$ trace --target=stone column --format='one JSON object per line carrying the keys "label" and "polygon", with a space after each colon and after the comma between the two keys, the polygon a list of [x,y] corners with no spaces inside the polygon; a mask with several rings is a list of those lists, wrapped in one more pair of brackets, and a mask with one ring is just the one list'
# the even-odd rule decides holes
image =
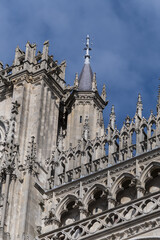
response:
{"label": "stone column", "polygon": [[140,198],[144,196],[145,190],[139,183],[136,187],[137,191],[137,198]]}
{"label": "stone column", "polygon": [[116,201],[112,196],[108,196],[108,209],[111,209],[115,207]]}
{"label": "stone column", "polygon": [[88,212],[87,209],[82,206],[83,207],[79,207],[80,213],[80,220],[84,219],[88,216]]}

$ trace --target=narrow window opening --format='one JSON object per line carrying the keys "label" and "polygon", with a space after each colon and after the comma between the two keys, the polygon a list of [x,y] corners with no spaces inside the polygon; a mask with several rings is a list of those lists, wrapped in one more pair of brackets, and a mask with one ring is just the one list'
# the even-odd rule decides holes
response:
{"label": "narrow window opening", "polygon": [[80,123],[82,123],[82,116],[80,116]]}

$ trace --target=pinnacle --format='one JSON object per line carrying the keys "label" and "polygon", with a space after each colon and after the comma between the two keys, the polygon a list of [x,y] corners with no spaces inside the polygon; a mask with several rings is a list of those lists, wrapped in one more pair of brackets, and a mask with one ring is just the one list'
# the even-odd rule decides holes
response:
{"label": "pinnacle", "polygon": [[138,95],[138,103],[142,103],[142,98],[140,92]]}

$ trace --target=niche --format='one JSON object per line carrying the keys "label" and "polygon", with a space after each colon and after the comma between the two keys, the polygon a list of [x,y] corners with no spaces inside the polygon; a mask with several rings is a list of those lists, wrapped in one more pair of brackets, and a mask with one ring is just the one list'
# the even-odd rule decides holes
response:
{"label": "niche", "polygon": [[61,219],[62,226],[72,224],[74,222],[79,220],[80,218],[80,212],[78,206],[75,202],[76,201],[71,201],[71,202],[67,204],[66,209],[66,211],[62,214]]}
{"label": "niche", "polygon": [[116,198],[118,206],[120,204],[124,204],[129,202],[137,197],[137,193],[136,188],[135,186],[131,185],[131,180],[130,179],[126,180],[124,183],[123,181],[121,189],[117,194],[117,197]]}
{"label": "niche", "polygon": [[160,190],[160,169],[156,169],[151,172],[151,176],[149,180],[147,181],[145,186],[147,194],[148,193],[152,193],[156,192]]}
{"label": "niche", "polygon": [[107,200],[107,196],[103,194],[103,191],[101,190],[97,190],[93,195],[92,200],[89,205],[88,208],[89,213],[92,215],[102,212],[108,208]]}

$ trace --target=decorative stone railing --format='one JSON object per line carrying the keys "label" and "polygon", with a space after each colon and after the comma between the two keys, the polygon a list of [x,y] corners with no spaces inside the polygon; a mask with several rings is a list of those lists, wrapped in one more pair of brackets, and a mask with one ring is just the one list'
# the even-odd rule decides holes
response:
{"label": "decorative stone railing", "polygon": [[[111,153],[108,154],[113,158],[113,161],[109,160],[110,161],[113,163],[111,164],[116,163],[122,161],[124,161],[137,155],[142,154],[146,152],[154,149],[159,146],[159,141],[160,140],[156,141],[156,137],[154,136],[155,137],[151,137],[146,140],[140,141],[138,145],[139,147],[139,149],[137,149],[137,144],[133,144],[128,146],[127,144],[126,147],[120,148],[119,146],[119,150]],[[158,137],[159,139],[159,134]]]}
{"label": "decorative stone railing", "polygon": [[73,169],[65,172],[58,175],[59,183],[59,185],[70,182],[74,180],[78,179],[82,176],[84,176],[94,172],[96,172],[105,168],[108,167],[108,156],[105,156],[105,157],[94,160],[92,162],[84,164],[84,168],[83,171],[81,166],[80,166]]}
{"label": "decorative stone railing", "polygon": [[39,239],[44,240],[55,240],[59,239],[63,240],[86,239],[92,236],[96,233],[96,235],[104,232],[109,231],[113,228],[115,233],[117,228],[123,225],[129,223],[133,221],[141,222],[143,224],[145,220],[145,215],[147,219],[152,219],[152,214],[156,215],[156,212],[159,216],[160,210],[160,192],[152,194],[148,195],[138,200],[135,200],[124,205],[113,209],[108,210],[102,213],[97,214],[84,220],[78,221],[71,224],[52,231],[53,232],[45,233],[39,236]]}

